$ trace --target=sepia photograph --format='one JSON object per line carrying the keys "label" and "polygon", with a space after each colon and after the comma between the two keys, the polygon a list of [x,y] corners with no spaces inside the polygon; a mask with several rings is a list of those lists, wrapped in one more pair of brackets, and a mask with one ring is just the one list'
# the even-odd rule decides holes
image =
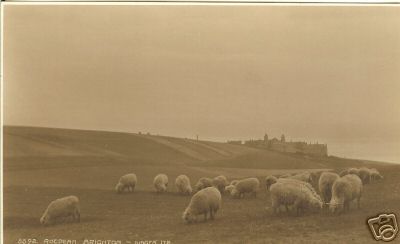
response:
{"label": "sepia photograph", "polygon": [[400,218],[400,6],[393,4],[363,4],[207,2],[5,2],[1,4],[1,244],[124,244],[227,243],[399,243],[397,218]]}

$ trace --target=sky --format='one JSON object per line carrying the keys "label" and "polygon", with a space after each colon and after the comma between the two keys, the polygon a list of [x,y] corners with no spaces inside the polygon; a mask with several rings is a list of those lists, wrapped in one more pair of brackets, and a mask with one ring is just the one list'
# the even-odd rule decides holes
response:
{"label": "sky", "polygon": [[193,138],[197,135],[202,139],[221,141],[236,139],[262,138],[265,132],[272,138],[285,134],[287,139],[326,143],[330,154],[351,157],[400,162],[400,8],[391,6],[341,6],[213,5],[172,5],[90,6],[79,5],[37,6],[7,5],[4,9],[4,124],[132,132],[149,132],[156,134]]}

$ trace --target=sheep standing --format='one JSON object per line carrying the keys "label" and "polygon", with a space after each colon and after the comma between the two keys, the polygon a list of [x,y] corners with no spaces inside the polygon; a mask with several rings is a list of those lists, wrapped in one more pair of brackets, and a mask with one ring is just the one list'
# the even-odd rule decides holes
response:
{"label": "sheep standing", "polygon": [[180,175],[176,178],[175,182],[175,186],[177,187],[178,192],[182,194],[186,194],[190,195],[192,192],[192,188],[190,183],[190,179],[185,175]]}
{"label": "sheep standing", "polygon": [[271,186],[270,189],[272,203],[272,207],[275,214],[279,210],[280,206],[285,206],[287,212],[289,210],[288,206],[293,206],[294,209],[299,216],[300,210],[306,210],[322,209],[323,205],[321,200],[316,193],[311,190],[303,184],[299,184],[298,182],[290,181],[279,181]]}
{"label": "sheep standing", "polygon": [[384,178],[377,169],[373,168],[371,169],[370,170],[370,175],[371,181],[375,181],[382,180]]}
{"label": "sheep standing", "polygon": [[197,220],[197,216],[204,214],[204,221],[207,221],[207,216],[209,213],[210,219],[214,219],[214,216],[219,209],[221,205],[221,194],[217,188],[213,187],[208,187],[201,190],[194,194],[188,206],[185,210],[182,217],[185,222],[190,223]]}
{"label": "sheep standing", "polygon": [[116,192],[119,193],[124,192],[126,188],[128,191],[129,192],[133,192],[137,183],[137,178],[135,174],[133,173],[129,173],[131,174],[128,174],[121,176],[115,188]]}
{"label": "sheep standing", "polygon": [[195,186],[195,190],[198,191],[199,191],[205,188],[209,187],[213,185],[213,180],[210,178],[203,177],[199,179]]}
{"label": "sheep standing", "polygon": [[259,189],[260,184],[259,180],[256,178],[246,178],[248,179],[239,180],[238,182],[234,187],[231,192],[231,196],[240,198],[244,197],[244,194],[247,193],[252,193],[256,198],[258,187]]}
{"label": "sheep standing", "polygon": [[222,175],[219,176],[215,177],[212,181],[213,186],[214,186],[221,192],[219,193],[223,193],[225,189],[225,187],[230,183],[228,182],[226,177]]}
{"label": "sheep standing", "polygon": [[156,192],[160,193],[165,192],[167,191],[168,183],[168,176],[165,174],[158,174],[154,179],[153,184],[156,190]]}
{"label": "sheep standing", "polygon": [[54,224],[56,222],[61,220],[65,220],[66,218],[71,217],[75,221],[80,222],[80,216],[79,199],[75,196],[67,196],[53,201],[50,203],[44,213],[40,219],[40,223],[44,225]]}
{"label": "sheep standing", "polygon": [[356,175],[352,174],[348,174],[340,178],[335,181],[332,187],[332,197],[329,206],[330,211],[334,213],[336,212],[341,213],[339,212],[344,212],[350,208],[350,202],[357,199],[357,203],[358,209],[360,206],[360,201],[362,193],[363,185],[361,179]]}
{"label": "sheep standing", "polygon": [[331,199],[332,195],[332,187],[335,181],[341,177],[337,174],[332,172],[323,172],[320,177],[319,179],[318,188],[324,202],[325,203],[329,203]]}

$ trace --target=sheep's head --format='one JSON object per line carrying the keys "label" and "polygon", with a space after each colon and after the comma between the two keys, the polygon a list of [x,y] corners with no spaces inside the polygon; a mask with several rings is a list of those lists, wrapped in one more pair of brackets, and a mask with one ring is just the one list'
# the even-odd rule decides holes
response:
{"label": "sheep's head", "polygon": [[45,213],[40,219],[40,223],[43,225],[48,225],[50,221],[50,216],[49,218],[48,214]]}
{"label": "sheep's head", "polygon": [[196,192],[199,191],[204,188],[204,185],[200,182],[198,182],[195,186],[195,190]]}
{"label": "sheep's head", "polygon": [[324,204],[323,203],[320,199],[315,198],[311,200],[310,204],[312,208],[313,209],[320,210],[322,209]]}
{"label": "sheep's head", "polygon": [[225,187],[225,192],[231,193],[232,191],[235,187],[236,186],[230,185],[229,185]]}
{"label": "sheep's head", "polygon": [[236,188],[235,186],[231,191],[231,196],[234,198],[238,198],[240,194],[239,193],[239,192]]}
{"label": "sheep's head", "polygon": [[266,189],[269,190],[270,186],[275,183],[277,182],[277,178],[273,176],[270,176],[266,178]]}
{"label": "sheep's head", "polygon": [[191,223],[195,221],[195,217],[188,208],[184,211],[184,212],[182,216],[182,220],[183,219],[185,223]]}
{"label": "sheep's head", "polygon": [[118,183],[115,188],[115,190],[117,193],[121,193],[122,191],[123,185],[120,183]]}
{"label": "sheep's head", "polygon": [[329,205],[329,209],[331,213],[336,214],[334,213],[339,213],[342,209],[343,208],[343,204],[339,203],[339,202],[332,199],[330,203],[327,205]]}
{"label": "sheep's head", "polygon": [[193,191],[191,187],[192,186],[188,186],[186,190],[186,192],[188,195],[192,194],[192,190]]}

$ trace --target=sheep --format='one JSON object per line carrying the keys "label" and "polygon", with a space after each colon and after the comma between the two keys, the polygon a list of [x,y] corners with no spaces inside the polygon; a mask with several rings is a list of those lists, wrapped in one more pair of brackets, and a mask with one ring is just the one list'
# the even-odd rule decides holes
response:
{"label": "sheep", "polygon": [[207,187],[209,187],[213,185],[212,183],[213,181],[212,179],[204,177],[203,177],[199,179],[195,186],[195,188],[196,192],[201,190]]}
{"label": "sheep", "polygon": [[222,194],[224,191],[225,187],[229,184],[225,176],[221,175],[216,177],[212,180],[213,187],[214,185]]}
{"label": "sheep", "polygon": [[80,222],[80,214],[79,201],[78,197],[72,195],[66,197],[60,198],[55,200],[50,203],[40,219],[40,223],[45,226],[48,225],[53,224],[57,221],[61,220],[65,220],[66,218],[71,217],[75,221]]}
{"label": "sheep", "polygon": [[229,185],[225,187],[225,192],[229,193],[230,195],[232,191],[235,187],[235,185]]}
{"label": "sheep", "polygon": [[236,185],[237,184],[239,180],[232,180],[230,183],[230,185]]}
{"label": "sheep", "polygon": [[185,210],[182,217],[186,223],[190,223],[196,221],[198,215],[204,214],[204,221],[207,221],[207,216],[209,213],[210,219],[214,219],[214,215],[216,214],[219,209],[221,205],[221,194],[217,188],[213,187],[208,187],[201,190],[194,194],[188,206]]}
{"label": "sheep", "polygon": [[335,181],[332,187],[332,196],[331,200],[329,204],[329,208],[332,213],[340,213],[350,209],[350,202],[357,199],[357,205],[360,209],[360,200],[362,195],[363,185],[361,180],[358,175],[353,174],[349,174],[340,178]]}
{"label": "sheep", "polygon": [[270,190],[271,194],[272,206],[274,213],[276,214],[281,205],[285,206],[287,212],[289,210],[288,206],[293,206],[295,211],[298,216],[300,212],[300,210],[305,209],[313,210],[316,209],[321,210],[323,206],[323,202],[317,194],[308,187],[304,187],[308,185],[311,186],[310,184],[306,183],[305,184],[294,181],[286,180],[279,180],[275,184],[271,185]]}
{"label": "sheep", "polygon": [[332,195],[332,188],[333,184],[336,180],[340,178],[341,177],[337,174],[332,172],[323,172],[320,177],[319,179],[318,188],[324,202],[325,203],[329,203],[331,199]]}
{"label": "sheep", "polygon": [[375,181],[382,180],[384,178],[377,169],[373,168],[371,169],[370,170],[371,181]]}
{"label": "sheep", "polygon": [[190,183],[190,179],[185,175],[180,175],[176,178],[175,182],[175,186],[177,187],[178,192],[182,194],[186,194],[190,195],[192,192],[192,188]]}
{"label": "sheep", "polygon": [[238,182],[231,191],[231,196],[237,198],[237,197],[240,198],[244,197],[244,194],[247,193],[252,193],[256,198],[258,188],[259,188],[260,183],[258,179],[256,178],[246,178],[248,179],[243,179],[238,181]]}
{"label": "sheep", "polygon": [[154,179],[153,184],[155,188],[157,193],[167,192],[168,182],[168,176],[165,174],[158,174]]}
{"label": "sheep", "polygon": [[363,167],[359,169],[359,173],[358,175],[360,178],[363,184],[369,184],[371,179],[371,173],[370,169],[366,168],[367,167]]}
{"label": "sheep", "polygon": [[[269,190],[270,186],[278,181],[278,180],[275,176],[271,175],[270,175],[265,178],[266,190]],[[284,179],[286,178],[281,178]]]}
{"label": "sheep", "polygon": [[127,174],[120,177],[119,181],[116,186],[115,189],[117,193],[121,193],[125,191],[126,188],[128,191],[129,192],[133,192],[137,183],[137,178],[135,174],[133,173],[129,173],[131,174]]}

